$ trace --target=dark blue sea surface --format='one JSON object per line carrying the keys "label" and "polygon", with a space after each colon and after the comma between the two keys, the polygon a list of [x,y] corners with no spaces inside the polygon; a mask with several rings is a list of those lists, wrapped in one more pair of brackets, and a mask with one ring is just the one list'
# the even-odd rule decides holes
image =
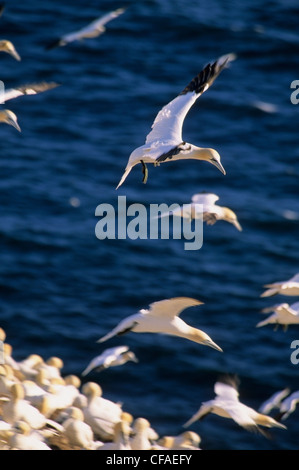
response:
{"label": "dark blue sea surface", "polygon": [[[7,88],[38,81],[57,81],[61,86],[35,96],[26,96],[7,102],[5,106],[17,114],[22,133],[1,123],[0,195],[0,324],[5,330],[15,358],[19,361],[34,352],[46,359],[54,355],[64,360],[63,374],[80,374],[92,358],[108,347],[128,344],[140,361],[89,375],[82,382],[92,380],[102,385],[104,397],[123,403],[124,410],[146,418],[161,436],[182,433],[184,424],[203,402],[214,397],[214,384],[222,373],[237,374],[240,380],[240,400],[256,409],[273,393],[288,386],[292,391],[299,390],[299,366],[291,363],[291,342],[299,338],[299,327],[292,325],[286,332],[269,326],[256,329],[256,324],[263,319],[260,309],[281,302],[294,303],[297,297],[260,298],[264,284],[288,279],[299,271],[299,144],[299,107],[291,103],[291,81],[299,79],[299,7],[297,1],[146,0],[126,3],[126,12],[108,24],[106,34],[49,51],[44,48],[60,35],[79,29],[98,16],[124,5],[115,1],[51,0],[22,2],[10,0],[0,21],[1,36],[13,42],[22,59],[19,63],[7,54],[1,52],[1,79]],[[239,232],[232,225],[222,221],[204,226],[203,245],[199,250],[184,250],[184,240],[100,240],[95,236],[96,207],[103,202],[117,207],[118,195],[126,196],[128,204],[188,203],[193,195],[202,191],[215,192],[219,197],[219,204],[234,210],[244,231]],[[141,165],[135,167],[119,190],[115,190],[131,152],[143,142],[159,109],[176,96],[207,63],[231,51],[238,56],[191,109],[184,123],[183,138],[199,146],[215,148],[220,153],[226,176],[208,163],[189,160],[168,163],[157,168],[150,164],[148,184],[142,184]],[[223,353],[186,340],[163,335],[130,333],[101,344],[95,342],[121,320],[153,302],[177,296],[190,296],[203,301],[204,305],[188,309],[181,314],[184,320],[208,333],[223,349]],[[274,429],[271,440],[248,432],[232,421],[212,415],[190,427],[202,437],[202,449],[299,449],[299,412],[298,408],[285,422],[287,430]],[[259,103],[271,105],[270,111]]]}

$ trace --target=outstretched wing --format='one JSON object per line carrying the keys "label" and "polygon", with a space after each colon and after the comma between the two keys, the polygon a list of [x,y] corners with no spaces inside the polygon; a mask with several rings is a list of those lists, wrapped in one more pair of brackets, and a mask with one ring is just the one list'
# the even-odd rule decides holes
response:
{"label": "outstretched wing", "polygon": [[234,54],[229,54],[219,58],[219,59],[212,64],[208,64],[184,89],[179,95],[160,110],[155,119],[151,131],[146,138],[146,144],[150,144],[156,141],[169,141],[175,144],[179,144],[183,141],[182,136],[182,129],[184,120],[190,108],[201,95],[209,88],[228,62],[235,58]]}
{"label": "outstretched wing", "polygon": [[138,319],[140,316],[139,314],[135,314],[128,317],[121,321],[111,332],[107,334],[103,337],[98,340],[97,342],[103,342],[113,337],[113,336],[120,335],[124,334],[132,330],[138,323]]}
{"label": "outstretched wing", "polygon": [[199,420],[203,419],[205,416],[212,412],[213,408],[214,401],[212,399],[211,401],[203,403],[198,411],[184,424],[183,425],[184,429],[186,427],[188,427],[196,421]]}
{"label": "outstretched wing", "polygon": [[59,86],[59,84],[55,82],[39,82],[41,83],[30,84],[21,86],[16,88],[12,88],[5,91],[3,98],[4,102],[16,98],[23,95],[32,95],[40,93],[54,88],[58,86]]}
{"label": "outstretched wing", "polygon": [[[116,18],[122,14],[126,11],[126,8],[119,8],[104,15],[90,23],[87,27],[90,31],[90,32],[95,31],[97,36],[97,31],[101,31],[100,32],[104,30],[104,25]],[[88,32],[87,30],[86,33]],[[85,35],[87,38],[86,34]]]}
{"label": "outstretched wing", "polygon": [[184,297],[178,297],[155,302],[149,305],[149,310],[141,310],[142,313],[146,313],[155,316],[162,317],[160,316],[172,318],[179,315],[182,311],[189,307],[200,305],[204,302],[202,302],[192,298]]}

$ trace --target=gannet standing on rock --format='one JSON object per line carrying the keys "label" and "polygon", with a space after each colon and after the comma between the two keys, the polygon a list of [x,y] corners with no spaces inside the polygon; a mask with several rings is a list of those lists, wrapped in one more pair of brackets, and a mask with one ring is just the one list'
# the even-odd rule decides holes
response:
{"label": "gannet standing on rock", "polygon": [[108,440],[113,438],[114,434],[114,425],[121,420],[122,410],[121,406],[113,402],[102,397],[102,390],[100,386],[92,381],[87,383],[82,386],[82,392],[87,398],[87,404],[82,409],[84,416],[84,420],[92,429],[96,437],[97,437],[101,440]]}
{"label": "gannet standing on rock", "polygon": [[262,414],[247,406],[240,402],[236,383],[230,379],[230,383],[216,382],[214,389],[216,396],[214,399],[203,403],[200,408],[184,425],[184,427],[188,427],[197,420],[201,419],[209,413],[213,413],[224,418],[229,418],[233,420],[242,427],[249,431],[258,431],[263,434],[266,435],[260,426],[264,426],[270,428],[275,427],[283,429],[286,429],[286,427],[269,416]]}
{"label": "gannet standing on rock", "polygon": [[31,405],[28,401],[24,399],[25,394],[23,384],[16,383],[11,386],[11,400],[8,402],[3,404],[2,411],[2,415],[4,420],[9,423],[13,425],[19,421],[24,421],[33,429],[39,429],[45,426],[47,421],[45,417],[38,411],[38,409]]}
{"label": "gannet standing on rock", "polygon": [[122,321],[109,333],[97,341],[103,342],[116,335],[120,335],[130,331],[138,333],[159,333],[181,337],[213,348],[219,351],[223,351],[207,334],[200,330],[192,327],[179,318],[179,314],[188,307],[196,306],[203,303],[195,299],[184,297],[178,297],[151,303],[148,309],[142,309],[136,314],[130,316]]}
{"label": "gannet standing on rock", "polygon": [[206,66],[184,89],[177,97],[161,109],[154,121],[151,132],[147,135],[145,144],[133,151],[130,156],[124,173],[116,189],[121,186],[134,166],[141,162],[144,175],[143,182],[146,183],[147,179],[147,170],[146,163],[152,163],[156,166],[163,162],[168,162],[172,160],[191,159],[204,160],[213,164],[225,175],[225,171],[220,161],[220,156],[216,150],[209,148],[201,148],[184,141],[182,137],[182,129],[184,120],[189,110],[195,102],[211,85],[228,63],[235,58],[235,54],[229,54],[221,57],[213,63]]}

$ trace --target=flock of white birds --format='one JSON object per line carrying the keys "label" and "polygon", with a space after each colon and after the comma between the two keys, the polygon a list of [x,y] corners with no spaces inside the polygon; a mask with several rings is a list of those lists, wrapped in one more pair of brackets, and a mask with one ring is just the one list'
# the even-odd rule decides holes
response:
{"label": "flock of white birds", "polygon": [[[94,382],[81,383],[81,379],[73,375],[62,377],[63,361],[56,357],[45,360],[34,353],[22,361],[16,361],[13,357],[11,345],[6,340],[5,330],[0,329],[1,351],[3,362],[0,366],[0,449],[39,450],[65,449],[108,450],[145,450],[154,449],[199,450],[200,437],[196,432],[186,431],[178,436],[159,436],[148,421],[141,417],[136,418],[122,409],[122,404],[105,399],[100,386]],[[162,163],[177,160],[197,159],[209,162],[226,175],[218,153],[215,149],[198,147],[183,140],[182,135],[183,122],[192,105],[212,84],[225,67],[235,58],[234,54],[228,54],[209,64],[190,82],[178,96],[159,111],[144,144],[131,153],[124,173],[117,187],[122,185],[134,166],[140,163],[142,167],[144,184],[148,177],[147,163],[158,166]],[[240,401],[237,380],[229,376],[217,381],[214,388],[215,398],[203,403],[198,410],[183,426],[187,427],[210,413],[233,420],[240,426],[250,431],[257,431],[266,435],[264,428],[287,428],[280,420],[284,420],[295,410],[299,397],[299,393],[285,389],[276,393],[256,411]],[[202,302],[185,296],[158,301],[121,321],[112,331],[99,339],[100,343],[116,336],[131,332],[142,333],[159,333],[182,338],[223,351],[205,332],[187,324],[179,316],[186,308],[199,306]],[[213,224],[218,220],[224,220],[234,225],[238,230],[242,230],[235,213],[229,208],[216,205],[219,195],[202,193],[192,196],[192,202],[170,213],[161,214],[190,218],[200,218],[208,224]],[[82,378],[94,371],[102,371],[109,368],[123,365],[129,361],[138,362],[138,357],[126,346],[117,346],[106,350],[92,360],[82,372]],[[99,18],[77,32],[64,34],[49,45],[48,49],[65,46],[76,40],[97,37],[105,31],[105,24],[123,14],[126,9],[121,8]],[[267,319],[258,323],[257,328],[269,324],[288,326],[299,322],[299,302],[292,304],[283,303],[264,309],[264,313],[274,312]],[[287,281],[267,285],[262,297],[279,295],[299,296],[299,273]],[[26,94],[35,94],[57,87],[58,83],[47,83],[43,82],[6,90],[2,97],[2,103]],[[0,121],[13,126],[21,132],[16,115],[9,109],[0,110]],[[21,57],[9,40],[0,40],[0,49],[19,61]],[[278,410],[276,419],[268,415],[274,409]],[[0,5],[0,16],[4,10],[4,5]]]}

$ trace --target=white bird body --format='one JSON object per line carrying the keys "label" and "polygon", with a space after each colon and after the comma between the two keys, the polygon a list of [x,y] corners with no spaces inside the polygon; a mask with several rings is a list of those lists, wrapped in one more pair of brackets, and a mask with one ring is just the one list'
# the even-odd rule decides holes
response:
{"label": "white bird body", "polygon": [[13,425],[19,421],[23,421],[27,423],[32,429],[39,429],[45,426],[46,422],[46,418],[40,413],[38,409],[31,405],[28,401],[24,399],[24,387],[20,384],[14,384],[11,388],[12,399],[8,402],[3,404],[2,411],[2,415],[4,420],[9,423]]}
{"label": "white bird body", "polygon": [[189,84],[180,94],[160,110],[153,123],[152,128],[146,139],[145,144],[139,147],[132,152],[130,156],[124,173],[116,189],[121,186],[134,166],[141,162],[143,166],[144,176],[143,182],[147,182],[147,174],[146,163],[151,163],[155,165],[172,160],[191,159],[206,160],[213,164],[225,175],[225,171],[220,162],[220,156],[216,150],[208,148],[202,148],[186,142],[182,139],[182,129],[185,117],[192,106],[195,102],[211,85],[226,65],[236,57],[232,53],[220,58],[212,64],[208,64]]}
{"label": "white bird body", "polygon": [[27,422],[20,421],[20,422],[15,423],[16,432],[10,437],[9,442],[10,448],[13,450],[52,450],[44,441],[42,435],[37,435],[36,432],[31,432],[30,427]]}
{"label": "white bird body", "polygon": [[73,32],[63,35],[60,39],[56,40],[49,45],[46,49],[53,49],[54,47],[65,46],[68,44],[78,40],[82,40],[86,38],[93,38],[98,36],[106,31],[105,25],[109,22],[125,12],[126,8],[119,8],[104,15],[94,20],[86,26],[77,31]]}
{"label": "white bird body", "polygon": [[184,425],[184,427],[189,426],[197,420],[202,418],[209,413],[213,413],[221,417],[233,419],[238,424],[242,427],[250,431],[258,431],[262,432],[259,426],[272,427],[276,427],[286,429],[286,427],[272,418],[258,412],[239,401],[239,394],[234,386],[220,382],[217,382],[214,387],[216,398],[212,400],[202,403],[200,408]]}
{"label": "white bird body", "polygon": [[129,347],[125,346],[117,346],[119,347],[108,348],[101,354],[93,359],[88,365],[86,369],[82,372],[82,376],[87,375],[91,370],[95,369],[99,371],[112,367],[121,365],[125,364],[125,363],[130,360],[135,362],[139,362],[133,352],[129,351]]}
{"label": "white bird body", "polygon": [[299,273],[293,276],[293,277],[286,281],[278,282],[270,284],[264,285],[267,289],[265,292],[261,294],[261,297],[267,297],[272,296],[277,294],[289,296],[298,296],[299,294]]}
{"label": "white bird body", "polygon": [[84,422],[84,416],[83,412],[79,408],[73,407],[71,411],[68,419],[63,422],[64,434],[67,438],[69,442],[72,446],[78,446],[83,449],[92,450],[94,447],[94,436],[93,432],[91,428],[88,424]]}
{"label": "white bird body", "polygon": [[192,202],[179,207],[173,210],[161,214],[161,217],[163,217],[171,215],[186,218],[190,220],[197,219],[201,219],[209,225],[213,225],[219,220],[224,220],[233,224],[240,232],[242,229],[238,221],[235,213],[230,209],[226,207],[216,205],[215,202],[220,198],[216,194],[208,193],[200,193],[192,196]]}
{"label": "white bird body", "polygon": [[84,420],[92,429],[95,435],[99,437],[102,440],[108,440],[112,438],[114,434],[114,425],[121,420],[122,411],[121,406],[111,401],[106,399],[101,396],[102,392],[101,388],[97,383],[90,382],[83,385],[83,392],[87,398],[87,402],[86,406],[83,406],[82,410],[84,414]]}
{"label": "white bird body", "polygon": [[192,327],[187,324],[178,316],[182,311],[188,307],[200,305],[202,302],[191,298],[181,297],[168,299],[152,303],[148,310],[142,309],[136,314],[130,316],[123,320],[108,334],[97,341],[103,342],[116,335],[119,335],[129,331],[140,333],[161,333],[181,337],[202,344],[212,347],[219,351],[223,351],[207,334],[202,331]]}
{"label": "white bird body", "polygon": [[[283,325],[285,330],[289,325],[294,324],[299,324],[299,301],[291,305],[284,303],[271,307],[274,313],[264,320],[259,323],[255,326],[260,327],[264,326],[268,324]],[[264,313],[268,312],[271,308],[267,308],[263,310]]]}

